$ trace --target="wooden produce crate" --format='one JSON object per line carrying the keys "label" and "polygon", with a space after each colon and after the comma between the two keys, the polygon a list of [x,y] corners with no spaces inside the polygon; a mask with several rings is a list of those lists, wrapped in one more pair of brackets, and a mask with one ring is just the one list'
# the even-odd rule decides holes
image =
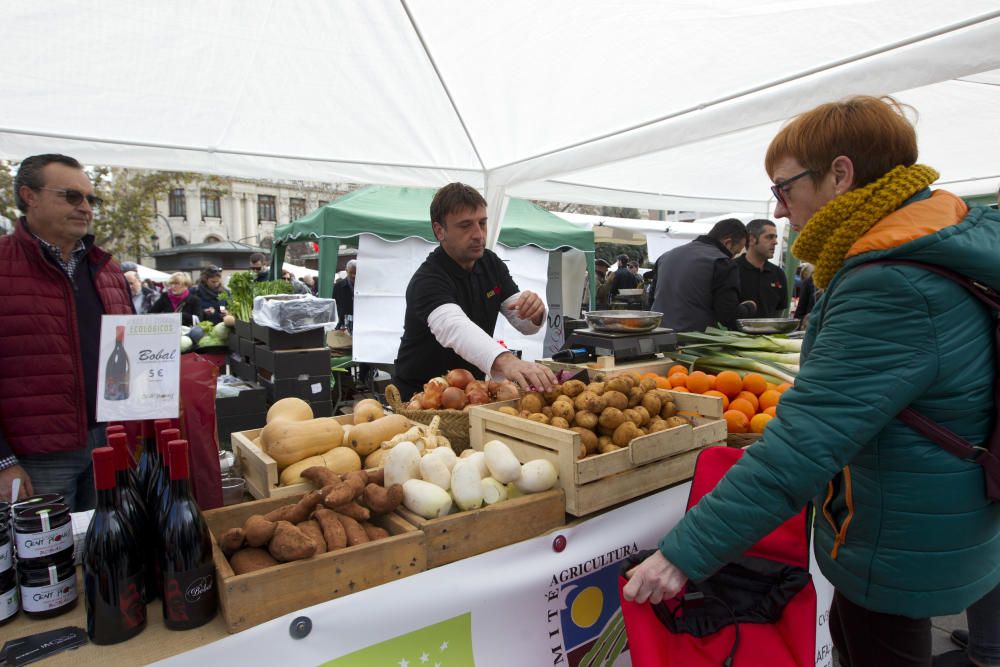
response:
{"label": "wooden produce crate", "polygon": [[543,534],[551,529],[565,525],[565,496],[562,489],[553,489],[542,493],[530,494],[474,510],[463,511],[436,519],[425,519],[401,506],[397,511],[407,522],[415,526],[422,532],[428,568],[440,566]]}
{"label": "wooden produce crate", "polygon": [[372,521],[387,530],[391,537],[318,555],[306,560],[295,561],[240,575],[234,573],[218,544],[218,537],[227,529],[242,526],[248,517],[254,514],[264,514],[283,505],[298,501],[299,495],[250,502],[207,511],[204,515],[212,537],[214,562],[221,610],[229,632],[234,633],[297,610],[424,571],[426,567],[426,554],[422,532],[395,514],[373,517]]}
{"label": "wooden produce crate", "polygon": [[550,359],[540,359],[539,363],[548,367],[555,373],[564,370],[575,372],[586,370],[592,378],[597,373],[602,373],[609,378],[628,372],[638,372],[640,375],[649,372],[664,376],[669,368],[677,362],[658,353],[655,358],[614,364],[613,357],[602,357],[601,360],[610,360],[610,366],[607,362],[603,364],[594,361],[576,364],[554,361]]}
{"label": "wooden produce crate", "polygon": [[556,466],[562,487],[566,494],[566,510],[571,515],[584,516],[619,503],[691,478],[698,453],[707,446],[725,443],[727,434],[720,398],[671,391],[677,409],[691,418],[695,426],[685,425],[635,438],[626,449],[576,459],[581,443],[578,433],[498,412],[504,405],[516,406],[516,401],[474,407],[470,412],[472,448],[482,450],[487,441],[497,439],[507,444],[522,463],[535,458],[546,458]]}

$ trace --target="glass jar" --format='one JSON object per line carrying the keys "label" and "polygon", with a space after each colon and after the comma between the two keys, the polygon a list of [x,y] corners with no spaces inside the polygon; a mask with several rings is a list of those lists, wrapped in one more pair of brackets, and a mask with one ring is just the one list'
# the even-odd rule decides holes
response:
{"label": "glass jar", "polygon": [[22,562],[27,561],[33,568],[52,563],[65,553],[71,562],[74,544],[69,507],[64,504],[54,503],[43,505],[30,504],[24,507],[15,508],[14,519],[14,535],[18,560]]}
{"label": "glass jar", "polygon": [[56,503],[64,503],[64,498],[61,494],[55,493],[50,493],[27,497],[12,504],[11,511],[15,512],[30,505],[40,505]]}
{"label": "glass jar", "polygon": [[77,604],[78,594],[75,567],[70,550],[63,558],[45,565],[38,566],[24,561],[19,561],[17,566],[20,589],[21,604],[26,616],[33,619],[42,619],[54,617],[72,610]]}
{"label": "glass jar", "polygon": [[0,626],[12,621],[16,616],[19,609],[19,601],[17,581],[14,569],[9,569],[0,573]]}

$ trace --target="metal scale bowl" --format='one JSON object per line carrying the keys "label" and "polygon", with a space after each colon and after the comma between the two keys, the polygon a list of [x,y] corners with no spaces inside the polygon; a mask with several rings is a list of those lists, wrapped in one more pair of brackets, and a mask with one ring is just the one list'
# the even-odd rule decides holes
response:
{"label": "metal scale bowl", "polygon": [[659,326],[663,314],[649,311],[630,310],[612,310],[584,312],[589,328],[575,330],[566,342],[569,347],[584,347],[593,352],[595,357],[613,356],[616,362],[622,362],[653,357],[658,353],[675,349],[677,340],[675,331]]}

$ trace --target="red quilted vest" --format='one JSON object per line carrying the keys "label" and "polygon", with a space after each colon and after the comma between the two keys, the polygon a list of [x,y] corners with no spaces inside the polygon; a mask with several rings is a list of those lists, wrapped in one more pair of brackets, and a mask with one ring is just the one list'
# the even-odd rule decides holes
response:
{"label": "red quilted vest", "polygon": [[[0,427],[15,455],[43,453],[79,449],[85,441],[87,421],[85,393],[72,285],[63,272],[45,257],[38,242],[25,228],[22,217],[14,233],[0,237]],[[93,245],[85,258],[95,269],[94,283],[106,314],[132,314],[132,309],[125,281],[118,264],[103,250]]]}

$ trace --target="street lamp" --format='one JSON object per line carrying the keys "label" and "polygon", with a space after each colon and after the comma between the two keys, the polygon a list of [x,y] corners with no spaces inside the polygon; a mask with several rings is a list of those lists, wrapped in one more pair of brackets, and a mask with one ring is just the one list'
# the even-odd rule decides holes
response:
{"label": "street lamp", "polygon": [[[167,227],[169,233],[170,241],[170,247],[174,247],[174,242],[175,238],[168,218],[161,213],[157,211],[155,214],[157,218],[161,219]],[[154,238],[156,238],[154,234]]]}
{"label": "street lamp", "polygon": [[150,236],[151,244],[154,252],[159,250],[159,237],[155,233]]}

